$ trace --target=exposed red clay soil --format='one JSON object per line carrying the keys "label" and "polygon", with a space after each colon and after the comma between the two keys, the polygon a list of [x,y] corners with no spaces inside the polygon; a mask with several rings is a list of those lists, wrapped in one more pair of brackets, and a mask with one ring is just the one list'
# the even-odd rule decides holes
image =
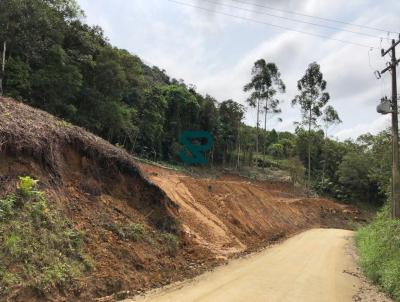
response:
{"label": "exposed red clay soil", "polygon": [[309,228],[318,227],[330,227],[349,228],[348,222],[360,219],[358,210],[352,207],[342,205],[326,199],[316,198],[308,198],[298,193],[291,184],[253,181],[232,175],[227,175],[214,179],[194,178],[185,174],[145,164],[140,164],[143,171],[149,176],[151,180],[167,193],[170,199],[179,205],[178,218],[182,225],[182,230],[197,244],[206,248],[217,257],[227,257],[233,254],[256,249],[268,243]]}
{"label": "exposed red clay soil", "polygon": [[[355,209],[323,199],[308,199],[293,191],[290,185],[251,181],[234,176],[224,176],[216,180],[206,179],[196,179],[184,174],[149,165],[139,164],[126,152],[87,132],[81,128],[70,125],[46,113],[9,99],[0,98],[0,196],[4,196],[14,189],[18,176],[27,175],[40,180],[40,189],[44,191],[48,200],[57,204],[67,218],[71,220],[76,228],[86,233],[86,252],[96,261],[95,269],[77,281],[71,288],[55,289],[46,295],[30,288],[17,288],[7,297],[0,297],[0,300],[23,301],[108,301],[192,277],[223,262],[228,258],[258,249],[274,241],[312,227],[346,227],[348,222],[360,215]],[[136,242],[122,239],[108,229],[108,225],[126,225],[139,222],[145,226],[144,238]],[[176,253],[172,253],[161,237],[162,232],[176,233],[180,240],[180,248]],[[110,298],[97,299],[106,296]]]}

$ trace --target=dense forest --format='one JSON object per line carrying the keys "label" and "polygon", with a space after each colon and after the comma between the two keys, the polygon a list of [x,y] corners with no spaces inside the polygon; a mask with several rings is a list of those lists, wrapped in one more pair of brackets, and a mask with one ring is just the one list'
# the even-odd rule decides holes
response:
{"label": "dense forest", "polygon": [[238,168],[245,166],[262,167],[276,166],[293,171],[293,177],[321,194],[326,194],[338,199],[367,201],[380,204],[386,199],[390,181],[390,134],[386,131],[375,136],[366,134],[355,141],[339,142],[329,138],[327,134],[329,127],[340,122],[338,114],[329,103],[328,86],[317,63],[311,63],[298,83],[298,94],[292,103],[300,108],[301,114],[295,133],[279,132],[266,127],[267,118],[280,113],[279,96],[286,89],[277,66],[260,58],[252,67],[252,77],[243,88],[249,95],[246,105],[257,109],[256,128],[243,124],[246,107],[235,100],[216,100],[212,96],[199,94],[194,86],[168,76],[164,70],[144,64],[138,56],[110,45],[101,28],[97,26],[92,27],[84,23],[84,15],[74,0],[42,0],[38,1],[4,0],[0,2],[0,49],[3,58],[0,79],[0,89],[3,94],[49,112],[70,122],[79,125],[138,156],[156,161],[162,161],[179,164],[180,134],[186,130],[202,130],[210,132],[214,138],[214,147],[206,154],[210,165]]}

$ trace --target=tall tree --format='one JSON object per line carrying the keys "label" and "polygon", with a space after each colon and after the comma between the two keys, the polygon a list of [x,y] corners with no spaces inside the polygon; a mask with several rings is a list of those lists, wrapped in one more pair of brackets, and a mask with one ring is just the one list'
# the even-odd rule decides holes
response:
{"label": "tall tree", "polygon": [[252,71],[252,78],[250,82],[243,87],[245,92],[251,91],[251,94],[247,101],[250,106],[257,108],[257,121],[256,126],[257,130],[256,147],[256,155],[259,151],[259,126],[260,102],[263,102],[264,114],[265,114],[264,129],[266,131],[267,113],[271,112],[280,113],[279,105],[280,101],[274,98],[278,91],[285,92],[285,85],[281,79],[281,75],[275,63],[267,63],[263,58],[254,63]]}
{"label": "tall tree", "polygon": [[[238,144],[239,130],[240,124],[244,116],[245,111],[244,107],[240,104],[232,100],[228,100],[221,103],[219,107],[219,111],[221,127],[221,142],[224,149],[223,152],[223,165],[227,158],[230,148],[232,152],[232,149]],[[232,156],[229,157],[232,159]]]}
{"label": "tall tree", "polygon": [[320,69],[320,65],[313,61],[308,67],[303,77],[298,82],[298,87],[299,93],[292,101],[292,106],[299,105],[302,113],[302,123],[308,126],[308,187],[310,190],[311,178],[311,132],[312,128],[318,125],[318,119],[322,116],[322,111],[330,99],[329,93],[325,92],[327,83],[323,78],[323,75]]}
{"label": "tall tree", "polygon": [[334,108],[333,106],[329,105],[327,106],[326,106],[323,112],[323,115],[322,119],[325,132],[325,138],[323,152],[324,156],[323,163],[322,182],[326,181],[325,180],[325,173],[327,157],[326,147],[326,143],[328,139],[328,130],[331,126],[339,124],[342,122],[337,112]]}

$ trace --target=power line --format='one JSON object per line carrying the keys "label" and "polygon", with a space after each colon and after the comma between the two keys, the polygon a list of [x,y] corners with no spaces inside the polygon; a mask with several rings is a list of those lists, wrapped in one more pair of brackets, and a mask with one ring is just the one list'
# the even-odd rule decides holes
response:
{"label": "power line", "polygon": [[[220,3],[215,1],[208,0],[204,0],[201,2],[206,2],[225,7],[237,9],[244,11],[250,12],[252,13],[261,14],[285,20],[289,20],[289,21],[301,23],[328,29],[332,30],[336,30],[365,36],[374,38],[381,39],[382,37],[362,32],[355,31],[344,29],[337,27],[321,24],[305,21],[291,18],[282,16],[275,15],[264,11],[257,11],[238,6],[227,4]],[[385,39],[390,39],[388,38],[382,38]]]}
{"label": "power line", "polygon": [[231,1],[243,4],[257,6],[255,7],[260,7],[265,8],[271,10],[282,12],[289,14],[305,17],[312,18],[324,21],[332,22],[362,28],[378,31],[387,33],[392,34],[396,34],[400,33],[395,31],[374,27],[352,23],[340,20],[333,19],[321,17],[293,11],[281,9],[274,7],[255,3],[251,3],[246,1],[238,0],[229,0]]}
{"label": "power line", "polygon": [[376,47],[370,46],[365,44],[334,38],[324,35],[298,30],[287,27],[274,24],[266,22],[253,19],[227,13],[210,9],[192,4],[187,3],[174,0],[166,0],[180,5],[191,7],[210,12],[230,17],[239,19],[269,26],[274,27],[285,30],[299,33],[303,34],[317,37],[329,40],[337,41],[343,43],[371,49],[379,49]]}

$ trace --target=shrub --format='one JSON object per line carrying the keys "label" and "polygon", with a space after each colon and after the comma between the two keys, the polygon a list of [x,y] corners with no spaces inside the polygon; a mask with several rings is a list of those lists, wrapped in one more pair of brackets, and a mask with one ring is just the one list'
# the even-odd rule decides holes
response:
{"label": "shrub", "polygon": [[143,237],[144,233],[144,226],[140,224],[130,224],[126,231],[126,237],[134,241],[138,241],[139,240]]}
{"label": "shrub", "polygon": [[16,202],[16,198],[15,195],[9,195],[2,199],[0,199],[0,221],[9,218],[13,213],[15,206]]}
{"label": "shrub", "polygon": [[400,220],[391,219],[389,213],[389,208],[387,205],[378,215],[373,223],[360,229],[356,236],[356,241],[359,252],[360,260],[360,264],[364,272],[373,282],[377,284],[397,301],[400,301]]}
{"label": "shrub", "polygon": [[170,233],[162,233],[161,237],[163,242],[166,246],[169,252],[170,253],[174,255],[175,254],[176,254],[179,249],[180,245],[180,241],[178,236],[174,234]]}
{"label": "shrub", "polygon": [[111,222],[104,224],[104,227],[108,230],[112,232],[117,235],[120,239],[124,240],[125,239],[130,240],[137,241],[143,238],[145,232],[144,227],[142,224],[135,224],[133,223],[127,226],[125,226]]}
{"label": "shrub", "polygon": [[267,150],[268,154],[276,158],[282,158],[284,154],[284,149],[282,145],[277,143],[273,143],[275,144],[270,145]]}
{"label": "shrub", "polygon": [[37,193],[39,192],[35,191],[38,181],[39,180],[35,180],[28,176],[23,176],[25,177],[19,177],[20,182],[19,183],[17,187],[19,194],[20,192],[23,197],[32,197]]}
{"label": "shrub", "polygon": [[21,287],[33,287],[44,293],[54,287],[67,287],[78,277],[93,266],[92,260],[83,251],[83,233],[76,230],[69,221],[65,219],[55,205],[49,204],[43,193],[37,190],[37,181],[29,177],[21,177],[15,193],[0,200],[0,243],[1,247],[0,252],[0,297],[8,292],[16,284]]}

